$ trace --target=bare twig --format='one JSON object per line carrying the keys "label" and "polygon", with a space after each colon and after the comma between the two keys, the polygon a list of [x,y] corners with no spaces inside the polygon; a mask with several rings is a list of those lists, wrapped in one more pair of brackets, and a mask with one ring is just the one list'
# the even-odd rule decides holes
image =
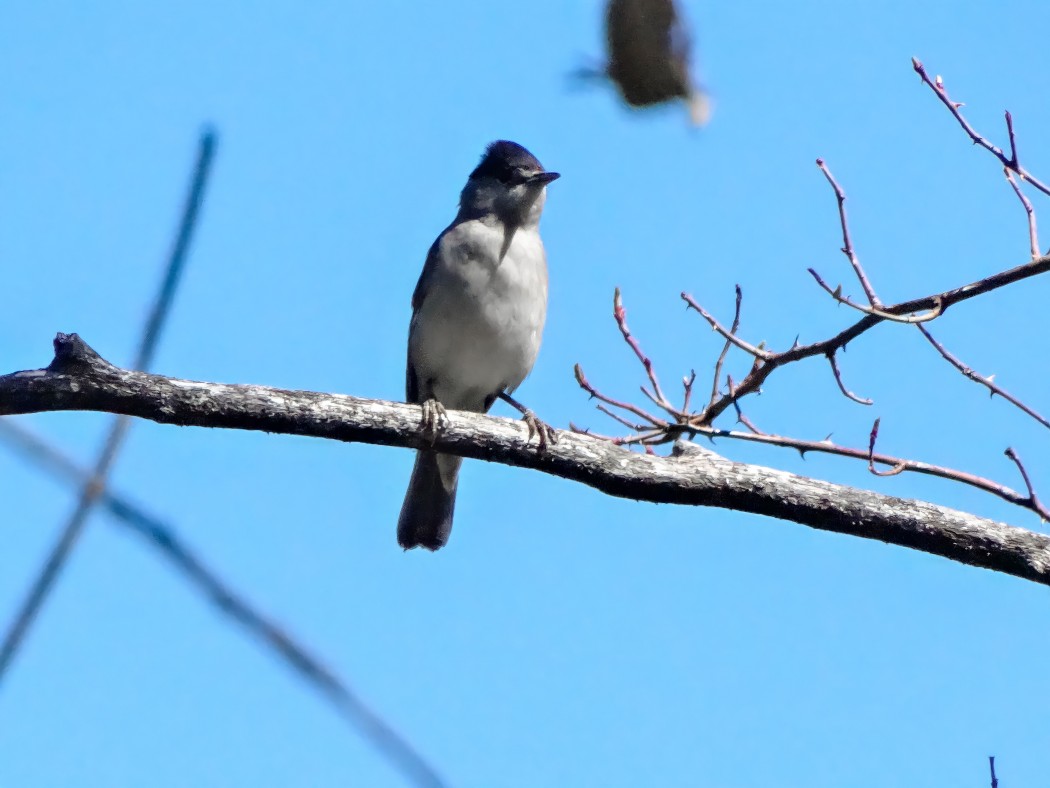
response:
{"label": "bare twig", "polygon": [[975,382],[988,388],[992,395],[998,395],[1018,408],[1050,430],[1050,421],[998,385],[994,383],[992,376],[985,377],[981,375],[952,354],[928,332],[926,328],[920,325],[918,329],[943,358],[955,367],[965,376]]}
{"label": "bare twig", "polygon": [[638,342],[632,335],[626,323],[626,312],[623,306],[620,290],[617,286],[614,291],[614,307],[613,311],[614,317],[624,339],[634,352],[637,358],[642,364],[653,387],[653,393],[650,397],[658,407],[665,409],[672,415],[677,416],[677,412],[664,395],[658,380],[651,360],[642,350]]}
{"label": "bare twig", "polygon": [[842,295],[841,285],[833,289],[823,279],[815,269],[809,267],[808,271],[818,284],[822,288],[839,303],[846,305],[861,312],[887,321],[910,324],[928,322],[940,316],[943,311],[943,306],[936,303],[928,312],[921,314],[900,315],[873,307],[868,307],[853,301],[848,297]]}
{"label": "bare twig", "polygon": [[1004,168],[1004,175],[1021,203],[1026,212],[1029,235],[1030,248],[1032,259],[1037,259],[1040,255],[1040,248],[1038,237],[1036,217],[1033,206],[1027,197],[1022,191],[1009,169]]}
{"label": "bare twig", "polygon": [[[94,469],[91,479],[84,487],[76,507],[62,531],[39,574],[33,582],[0,647],[0,681],[2,681],[23,639],[62,570],[82,531],[94,503],[105,486],[105,481],[127,433],[131,421],[126,417],[118,417],[114,422]],[[166,265],[165,275],[156,301],[147,321],[142,340],[135,358],[134,369],[146,369],[151,362],[162,327],[170,308],[198,218],[216,143],[216,136],[209,129],[201,136],[191,184],[183,210],[177,235]]]}
{"label": "bare twig", "polygon": [[991,788],[998,788],[998,781],[995,770],[995,756],[989,756],[989,762],[991,778]]}
{"label": "bare twig", "polygon": [[[836,444],[829,439],[821,441],[811,441],[758,431],[751,422],[740,420],[750,432],[744,432],[704,426],[692,426],[691,431],[696,434],[711,438],[726,438],[791,449],[804,453],[815,452],[868,461],[873,474],[880,476],[891,476],[907,471],[960,483],[985,491],[1007,502],[1036,513],[1045,520],[1050,519],[1039,501],[999,483],[964,471],[928,463],[875,453],[873,441],[866,449],[857,449]],[[879,471],[873,464],[888,466],[889,471]],[[872,442],[877,434],[877,428],[872,430]],[[676,426],[671,429],[686,429]]]}
{"label": "bare twig", "polygon": [[876,455],[874,451],[878,436],[881,420],[881,418],[876,418],[869,435],[868,460],[868,466],[869,470],[873,475],[880,476],[887,476],[898,475],[907,469],[905,462],[900,462],[896,464],[888,471],[880,471],[875,468]]}
{"label": "bare twig", "polygon": [[[683,386],[684,390],[682,412],[684,414],[688,414],[693,387],[696,379],[696,374],[695,370],[691,370],[689,377],[683,377]],[[717,379],[715,385],[717,391]]]}
{"label": "bare twig", "polygon": [[846,199],[844,191],[833,176],[823,160],[818,157],[816,164],[832,187],[836,197],[843,239],[843,246],[841,250],[848,259],[860,283],[871,306],[875,308],[880,307],[880,302],[863,269],[855,252],[851,239],[845,205]]}
{"label": "bare twig", "polygon": [[730,343],[751,355],[756,359],[767,361],[776,355],[760,347],[752,345],[739,338],[732,329],[726,329],[690,295],[684,292],[680,295],[688,306],[698,312],[711,325],[712,329],[721,335]]}
{"label": "bare twig", "polygon": [[576,364],[574,368],[575,379],[580,386],[592,397],[612,406],[629,412],[649,422],[655,427],[664,428],[669,423],[629,403],[613,399],[599,392],[586,378],[580,365]]}
{"label": "bare twig", "polygon": [[734,400],[733,404],[737,415],[737,421],[746,427],[753,435],[765,435],[743,412],[738,400]]}
{"label": "bare twig", "polygon": [[628,428],[638,432],[640,432],[651,428],[646,425],[635,424],[629,421],[601,403],[600,403],[596,406],[598,410],[612,418]]}
{"label": "bare twig", "polygon": [[[732,345],[731,339],[727,338],[715,365],[712,384],[712,390],[709,404],[714,402],[718,399],[719,391],[719,382],[723,366],[729,350]],[[729,333],[735,336],[739,328],[740,323],[742,299],[742,290],[738,283],[735,287],[735,307],[733,323]]]}
{"label": "bare twig", "polygon": [[1027,490],[1031,508],[1038,513],[1044,521],[1050,520],[1050,513],[1040,502],[1036,494],[1028,473],[1021,460],[1012,447],[1008,447],[1004,452],[1007,457],[1015,463],[1021,475]]}
{"label": "bare twig", "polygon": [[1012,115],[1007,109],[1004,113],[1011,153],[1010,160],[1015,167],[1019,164],[1019,160],[1014,129],[1013,124]]}
{"label": "bare twig", "polygon": [[948,109],[973,142],[993,154],[1003,166],[1017,174],[1021,178],[1046,195],[1050,196],[1050,187],[1034,177],[1021,166],[1017,160],[1016,146],[1013,137],[1012,117],[1007,114],[1007,124],[1011,142],[1011,156],[1007,156],[1002,149],[993,144],[975,130],[961,113],[960,108],[962,104],[952,100],[948,95],[942,79],[938,76],[935,80],[931,80],[921,62],[913,57],[912,62],[914,70]]}
{"label": "bare twig", "polygon": [[842,394],[852,401],[865,405],[873,405],[873,400],[860,397],[850,391],[845,387],[837,361],[837,352],[830,352],[827,356],[837,384]]}
{"label": "bare twig", "polygon": [[[172,528],[112,491],[104,489],[99,492],[98,502],[115,516],[117,522],[142,537],[219,611],[242,626],[246,632],[331,703],[342,717],[361,731],[414,785],[439,786],[444,784],[437,772],[416,749],[305,647],[301,645],[278,624],[253,608],[251,604],[224,582],[184,544]],[[0,419],[0,434],[25,455],[57,477],[84,485],[91,481],[91,473],[29,431],[22,428],[10,419]]]}

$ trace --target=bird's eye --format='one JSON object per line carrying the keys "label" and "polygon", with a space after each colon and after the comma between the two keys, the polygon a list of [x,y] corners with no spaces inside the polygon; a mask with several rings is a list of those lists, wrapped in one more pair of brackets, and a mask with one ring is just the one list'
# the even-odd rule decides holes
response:
{"label": "bird's eye", "polygon": [[506,175],[505,182],[509,185],[518,185],[524,183],[527,178],[526,174],[521,170],[516,168],[511,168]]}

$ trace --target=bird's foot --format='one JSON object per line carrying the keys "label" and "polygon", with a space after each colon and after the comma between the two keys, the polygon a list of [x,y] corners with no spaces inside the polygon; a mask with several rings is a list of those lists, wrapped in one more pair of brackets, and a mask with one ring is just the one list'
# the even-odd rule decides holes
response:
{"label": "bird's foot", "polygon": [[495,395],[509,404],[523,414],[522,419],[528,425],[528,440],[531,440],[534,436],[538,436],[539,440],[538,450],[541,454],[546,452],[550,444],[556,444],[558,439],[556,431],[549,425],[537,418],[532,410],[524,406],[504,390]]}
{"label": "bird's foot", "polygon": [[528,427],[528,440],[531,440],[534,436],[538,436],[538,452],[542,454],[547,451],[549,444],[555,444],[558,440],[556,430],[546,423],[538,419],[532,410],[526,408],[523,412],[522,420],[525,421]]}
{"label": "bird's foot", "polygon": [[437,437],[448,422],[447,414],[443,405],[435,399],[431,398],[423,402],[421,406],[422,412],[420,427],[425,438],[433,445]]}

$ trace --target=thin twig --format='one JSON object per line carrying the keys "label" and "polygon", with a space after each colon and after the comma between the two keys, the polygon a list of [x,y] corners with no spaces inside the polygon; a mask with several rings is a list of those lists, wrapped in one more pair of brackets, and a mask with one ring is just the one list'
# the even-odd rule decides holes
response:
{"label": "thin twig", "polygon": [[599,392],[586,378],[580,365],[576,364],[574,368],[575,378],[578,384],[591,396],[609,405],[629,412],[651,423],[654,427],[661,428],[668,426],[668,422],[645,411],[632,404],[613,399]]}
{"label": "thin twig", "polygon": [[924,314],[899,315],[878,308],[864,306],[853,301],[848,297],[842,295],[842,289],[840,285],[833,289],[823,279],[815,269],[809,267],[808,271],[818,284],[822,288],[839,303],[846,305],[863,313],[888,321],[909,324],[928,322],[940,316],[943,311],[943,306],[935,303],[934,307]]}
{"label": "thin twig", "polygon": [[[689,377],[683,377],[683,385],[684,391],[682,411],[683,414],[688,414],[693,388],[696,378],[696,374],[695,370],[691,370]],[[717,391],[717,379],[715,385]]]}
{"label": "thin twig", "polygon": [[995,770],[995,756],[989,756],[989,762],[991,778],[991,788],[998,788],[998,781]]}
{"label": "thin twig", "polygon": [[951,353],[922,326],[916,326],[919,330],[942,357],[956,368],[965,376],[975,382],[988,388],[992,395],[998,395],[1015,406],[1045,427],[1050,429],[1050,421],[1038,413],[1001,387],[994,383],[992,376],[986,377],[982,376]]}
{"label": "thin twig", "polygon": [[1004,453],[1009,459],[1015,463],[1021,475],[1027,490],[1032,509],[1038,512],[1044,521],[1050,520],[1050,513],[1043,507],[1036,494],[1028,473],[1024,465],[1012,447],[1008,447]]}
{"label": "thin twig", "polygon": [[863,269],[855,252],[851,239],[845,205],[846,195],[822,159],[818,158],[816,164],[832,187],[836,197],[843,239],[843,246],[841,250],[848,259],[872,307],[878,308],[881,304]]}
{"label": "thin twig", "polygon": [[733,404],[737,415],[737,421],[742,424],[752,433],[756,435],[764,435],[764,433],[752,423],[750,419],[744,414],[738,400],[734,400]]}
{"label": "thin twig", "polygon": [[[988,479],[956,469],[875,453],[872,446],[867,449],[857,449],[838,445],[827,439],[820,441],[810,441],[769,433],[728,430],[707,425],[691,424],[687,426],[673,425],[670,430],[681,432],[687,431],[710,438],[725,438],[757,443],[795,450],[803,453],[811,451],[867,461],[890,468],[890,473],[876,470],[875,475],[894,475],[906,471],[932,476],[968,485],[989,493],[1007,502],[1036,513],[1045,520],[1050,520],[1050,513],[1037,501],[1033,502],[1030,496]],[[754,425],[748,425],[750,431]]]}
{"label": "thin twig", "polygon": [[1004,168],[1004,175],[1011,186],[1026,212],[1029,235],[1030,247],[1032,259],[1037,259],[1040,255],[1040,247],[1038,239],[1036,217],[1034,209],[1031,203],[1027,197],[1022,191],[1009,169]]}
{"label": "thin twig", "polygon": [[[91,479],[84,486],[77,505],[29,590],[0,646],[0,683],[5,676],[13,658],[31,625],[62,570],[81,533],[96,499],[105,486],[105,481],[130,426],[130,418],[122,416],[115,420],[94,468]],[[158,296],[149,316],[135,360],[134,369],[146,370],[152,360],[160,333],[174,297],[196,224],[215,150],[216,136],[209,129],[201,135],[192,179],[175,240],[165,268],[165,274]]]}
{"label": "thin twig", "polygon": [[897,463],[888,471],[880,471],[875,468],[875,446],[877,441],[881,420],[881,418],[876,418],[869,435],[868,460],[868,466],[869,470],[873,475],[880,476],[888,476],[897,475],[906,470],[906,466],[904,462]]}
{"label": "thin twig", "polygon": [[[244,627],[246,632],[331,703],[344,719],[360,730],[414,784],[425,786],[440,786],[444,784],[437,772],[415,748],[316,657],[312,655],[278,624],[253,608],[251,604],[226,584],[184,544],[172,528],[112,491],[104,489],[99,492],[98,502],[115,516],[117,522],[142,537],[219,611]],[[0,419],[0,434],[27,457],[60,479],[85,484],[92,478],[90,473],[31,432],[22,428],[11,419]]]}
{"label": "thin twig", "polygon": [[724,337],[727,341],[756,358],[765,361],[770,360],[774,354],[759,347],[750,344],[736,336],[734,332],[725,328],[689,294],[682,292],[681,297],[687,304],[691,308],[698,312],[711,325],[712,329]]}
{"label": "thin twig", "polygon": [[1011,163],[1016,168],[1019,164],[1019,160],[1014,129],[1013,124],[1012,115],[1007,109],[1004,113],[1011,153],[1010,158]]}
{"label": "thin twig", "polygon": [[607,415],[628,428],[638,432],[645,430],[650,428],[645,425],[634,424],[607,407],[603,404],[599,403],[596,407],[598,410]]}
{"label": "thin twig", "polygon": [[872,405],[874,400],[860,397],[847,389],[843,382],[840,369],[837,362],[837,352],[830,352],[827,356],[835,378],[836,382],[844,396],[853,401],[865,405]]}
{"label": "thin twig", "polygon": [[[719,382],[723,366],[729,350],[732,345],[731,340],[727,338],[715,366],[712,384],[712,391],[710,401],[711,404],[718,399],[719,391]],[[733,323],[729,333],[735,336],[739,328],[741,314],[742,296],[742,290],[738,283],[735,287],[735,307]]]}
{"label": "thin twig", "polygon": [[651,360],[642,350],[638,342],[632,335],[626,323],[626,312],[622,304],[621,291],[617,286],[614,291],[614,317],[623,337],[645,369],[653,388],[654,395],[653,399],[655,404],[677,417],[678,413],[663,394]]}

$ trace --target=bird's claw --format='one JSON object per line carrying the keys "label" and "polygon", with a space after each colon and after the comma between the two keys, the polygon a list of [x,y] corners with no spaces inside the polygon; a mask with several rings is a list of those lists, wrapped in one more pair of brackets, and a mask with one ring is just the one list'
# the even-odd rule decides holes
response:
{"label": "bird's claw", "polygon": [[440,402],[433,398],[425,401],[421,404],[422,414],[420,426],[425,438],[433,445],[438,435],[448,422],[446,410]]}
{"label": "bird's claw", "polygon": [[549,444],[555,444],[558,440],[556,430],[549,425],[537,418],[531,409],[526,409],[523,414],[522,419],[526,424],[528,428],[528,440],[531,441],[534,436],[538,436],[538,452],[542,454],[547,451]]}

